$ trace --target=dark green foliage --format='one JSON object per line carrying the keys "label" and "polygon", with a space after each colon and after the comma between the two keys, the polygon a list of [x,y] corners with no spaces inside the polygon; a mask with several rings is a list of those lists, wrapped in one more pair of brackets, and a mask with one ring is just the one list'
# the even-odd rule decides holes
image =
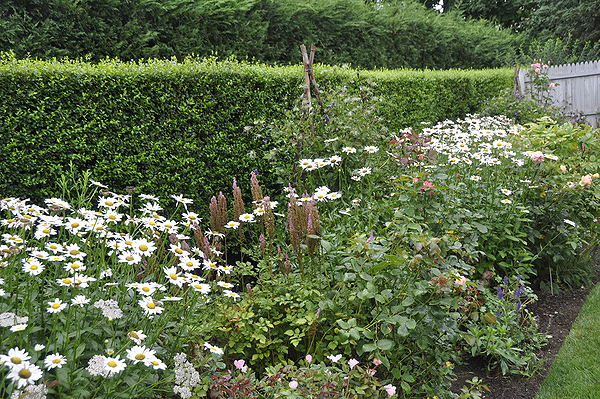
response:
{"label": "dark green foliage", "polygon": [[442,15],[415,2],[379,5],[367,4],[362,0],[166,0],[162,1],[146,0],[117,1],[113,0],[28,0],[7,2],[0,5],[0,51],[13,50],[19,59],[28,55],[48,60],[53,57],[86,58],[96,61],[107,57],[128,60],[176,57],[181,60],[190,55],[227,57],[231,55],[271,63],[297,63],[300,59],[297,46],[315,44],[319,50],[317,61],[334,65],[348,64],[362,68],[485,68],[506,66],[518,47],[517,37],[508,31],[499,30],[485,21],[466,22],[457,14]]}

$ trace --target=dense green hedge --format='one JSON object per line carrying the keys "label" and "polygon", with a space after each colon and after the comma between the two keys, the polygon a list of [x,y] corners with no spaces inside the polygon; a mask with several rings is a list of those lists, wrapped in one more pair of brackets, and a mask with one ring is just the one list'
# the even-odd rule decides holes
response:
{"label": "dense green hedge", "polygon": [[[214,59],[131,63],[109,60],[96,64],[68,61],[45,62],[30,60],[18,60],[4,53],[0,67],[0,96],[4,99],[0,108],[0,142],[3,152],[0,162],[0,194],[38,199],[58,195],[57,178],[67,171],[71,161],[77,170],[91,170],[94,178],[121,192],[128,186],[138,186],[138,191],[163,196],[180,193],[203,203],[220,190],[230,190],[233,177],[237,176],[242,184],[247,184],[250,172],[257,169],[264,184],[273,184],[268,164],[263,155],[272,145],[268,139],[257,139],[252,131],[244,128],[257,120],[274,121],[302,95],[303,70],[301,66],[275,67],[229,60],[217,63]],[[364,71],[318,66],[315,70],[317,81],[335,88],[346,84],[352,91],[369,82],[375,82],[377,95],[383,98],[379,112],[388,119],[392,131],[416,124],[423,120],[435,121],[475,111],[483,98],[489,97],[512,82],[512,72],[508,70],[470,71]]]}
{"label": "dense green hedge", "polygon": [[521,38],[507,30],[502,30],[485,21],[466,21],[457,13],[441,13],[425,7],[421,1],[407,0],[400,2],[367,2],[361,0],[114,0],[11,0],[0,2],[0,51],[13,50],[20,59],[29,55],[40,59],[89,57],[93,62],[108,57],[129,60],[176,57],[180,60],[192,54],[204,57],[217,54],[221,57],[235,56],[240,59],[246,57],[267,63],[296,64],[300,59],[297,52],[299,44],[318,46],[320,62],[335,65],[350,64],[364,69],[381,68],[493,68],[513,65]]}

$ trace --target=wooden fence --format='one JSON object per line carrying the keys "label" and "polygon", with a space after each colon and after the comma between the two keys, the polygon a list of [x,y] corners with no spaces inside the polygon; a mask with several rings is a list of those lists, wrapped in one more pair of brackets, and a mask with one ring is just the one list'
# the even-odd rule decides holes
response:
{"label": "wooden fence", "polygon": [[[600,60],[595,60],[597,61],[564,65],[552,66],[545,69],[550,80],[557,85],[550,90],[549,94],[557,106],[564,107],[568,110],[575,112],[580,111],[585,115],[586,123],[594,127],[600,127],[600,120],[598,114],[600,111]],[[523,95],[531,87],[531,79],[527,74],[527,70],[518,70],[519,89]]]}

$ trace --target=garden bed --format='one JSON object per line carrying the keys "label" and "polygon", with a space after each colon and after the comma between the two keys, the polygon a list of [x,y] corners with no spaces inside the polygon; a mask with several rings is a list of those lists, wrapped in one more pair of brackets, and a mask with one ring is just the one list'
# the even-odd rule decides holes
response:
{"label": "garden bed", "polygon": [[453,384],[453,391],[458,391],[466,382],[474,377],[479,377],[491,392],[484,392],[482,397],[488,399],[533,399],[536,395],[556,357],[590,291],[600,282],[600,264],[597,258],[594,263],[594,273],[589,287],[566,291],[562,291],[553,295],[546,291],[537,291],[538,300],[529,306],[530,311],[537,316],[540,332],[546,334],[548,338],[547,345],[535,353],[543,362],[539,370],[531,377],[510,374],[504,376],[500,373],[488,375],[485,371],[485,361],[481,357],[469,359],[467,363],[455,367],[456,379]]}

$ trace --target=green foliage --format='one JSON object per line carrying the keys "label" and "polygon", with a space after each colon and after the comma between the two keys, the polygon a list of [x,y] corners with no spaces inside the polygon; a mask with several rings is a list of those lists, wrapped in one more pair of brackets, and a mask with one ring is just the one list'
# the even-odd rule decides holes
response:
{"label": "green foliage", "polygon": [[298,46],[315,44],[319,50],[318,61],[334,65],[350,64],[359,68],[479,68],[502,67],[518,47],[517,38],[509,32],[500,30],[484,21],[465,22],[459,15],[442,15],[414,1],[381,5],[365,4],[364,0],[246,0],[242,1],[224,0],[134,0],[125,2],[112,0],[85,1],[67,0],[30,0],[5,2],[0,6],[1,22],[0,51],[13,50],[20,59],[28,56],[44,59],[68,57],[74,59],[87,57],[95,61],[118,57],[124,60],[177,57],[180,61],[190,55],[227,57],[233,55],[262,62],[289,64],[299,61]]}
{"label": "green foliage", "polygon": [[532,13],[530,18],[526,23],[526,33],[531,36],[543,41],[550,39],[559,38],[566,41],[570,36],[572,40],[579,40],[581,47],[587,43],[596,44],[600,39],[600,33],[597,28],[600,23],[600,2],[597,0],[585,0],[581,1],[569,0],[538,0],[536,8]]}
{"label": "green foliage", "polygon": [[459,10],[461,14],[467,18],[478,19],[485,19],[505,28],[510,28],[516,31],[520,31],[524,22],[527,21],[536,4],[534,0],[518,0],[504,1],[500,3],[494,0],[464,0],[454,2],[453,10]]}
{"label": "green foliage", "polygon": [[[108,60],[96,65],[74,62],[41,62],[8,60],[1,65],[4,71],[2,88],[9,99],[2,109],[1,140],[7,154],[2,158],[2,190],[4,194],[36,198],[56,196],[58,177],[72,164],[77,171],[90,170],[94,178],[116,190],[123,191],[128,186],[136,186],[139,192],[174,193],[181,193],[203,202],[215,193],[230,186],[235,174],[248,176],[253,169],[263,173],[268,168],[260,155],[269,149],[269,144],[252,137],[244,128],[254,121],[276,114],[301,78],[290,69],[280,69],[275,73],[268,72],[269,68],[246,65],[233,61],[217,63],[210,59],[200,61],[191,59],[181,63],[156,61],[137,64],[128,64]],[[262,183],[270,185],[266,177]]]}

